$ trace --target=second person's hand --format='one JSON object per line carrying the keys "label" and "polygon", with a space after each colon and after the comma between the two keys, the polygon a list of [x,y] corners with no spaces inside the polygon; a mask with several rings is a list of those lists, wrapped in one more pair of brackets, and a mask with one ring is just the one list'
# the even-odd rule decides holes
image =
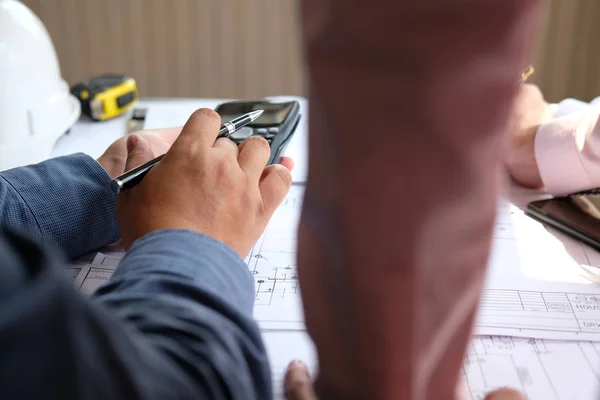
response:
{"label": "second person's hand", "polygon": [[[216,140],[220,124],[220,116],[211,109],[200,109],[193,114],[185,125],[176,141],[160,163],[149,172],[141,183],[118,196],[118,215],[123,243],[127,248],[137,239],[153,231],[168,229],[186,229],[205,234],[221,241],[233,248],[241,257],[245,257],[265,228],[272,214],[288,192],[291,185],[291,159],[286,159],[282,163],[265,167],[270,155],[270,147],[264,138],[251,137],[238,147],[231,140],[223,138]],[[151,159],[153,155],[146,143],[133,137],[127,143],[129,150],[126,171]]]}
{"label": "second person's hand", "polygon": [[513,179],[522,186],[533,188],[539,188],[543,185],[535,155],[535,138],[540,125],[551,120],[552,116],[550,105],[545,101],[543,94],[539,88],[532,84],[522,84],[516,97],[511,118],[509,146],[505,159],[506,164]]}

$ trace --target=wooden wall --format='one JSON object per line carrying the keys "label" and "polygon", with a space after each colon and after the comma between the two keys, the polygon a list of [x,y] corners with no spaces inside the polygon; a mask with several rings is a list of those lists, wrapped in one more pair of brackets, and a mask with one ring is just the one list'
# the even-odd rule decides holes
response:
{"label": "wooden wall", "polygon": [[64,78],[71,84],[87,77],[107,72],[126,72],[137,80],[142,96],[199,97],[260,97],[282,94],[303,94],[303,81],[295,0],[23,0],[42,19],[52,37],[59,57]]}
{"label": "wooden wall", "polygon": [[600,95],[600,0],[547,0],[542,14],[535,59],[536,72],[532,78],[532,82],[539,84],[550,101],[556,101],[568,97],[573,97],[588,101]]}
{"label": "wooden wall", "polygon": [[[143,96],[211,97],[259,97],[279,94],[304,95],[302,66],[296,12],[296,0],[24,0],[44,21],[54,41],[65,78],[71,83],[96,74],[112,71],[129,73],[137,79]],[[600,44],[595,43],[600,36],[600,0],[545,0],[534,63],[537,70],[531,81],[539,84],[551,101],[572,97],[588,100],[600,94]]]}

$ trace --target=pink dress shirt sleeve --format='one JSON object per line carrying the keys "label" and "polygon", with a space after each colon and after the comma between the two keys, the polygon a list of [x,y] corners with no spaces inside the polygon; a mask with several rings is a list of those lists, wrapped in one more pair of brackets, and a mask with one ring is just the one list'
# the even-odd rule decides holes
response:
{"label": "pink dress shirt sleeve", "polygon": [[600,187],[600,107],[586,107],[559,117],[541,125],[536,135],[534,147],[535,155],[541,178],[547,192],[556,195],[563,195],[579,191]]}

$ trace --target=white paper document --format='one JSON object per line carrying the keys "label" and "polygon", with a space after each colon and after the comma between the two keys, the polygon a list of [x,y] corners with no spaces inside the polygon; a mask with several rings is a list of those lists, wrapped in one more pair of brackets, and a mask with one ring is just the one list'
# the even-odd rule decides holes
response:
{"label": "white paper document", "polygon": [[598,400],[600,377],[600,344],[589,342],[558,342],[539,339],[530,339],[492,336],[474,338],[468,349],[462,371],[462,375],[465,381],[472,400],[483,400],[486,393],[499,388],[508,386],[519,390],[526,395],[529,400]]}
{"label": "white paper document", "polygon": [[[489,266],[489,272],[476,325],[476,333],[490,335],[505,335],[551,339],[600,341],[600,285],[591,282],[585,266],[600,267],[600,254],[580,243],[548,230],[542,225],[525,215],[521,210],[501,198],[498,208],[498,214]],[[299,217],[302,188],[295,188],[274,216],[265,233],[258,242],[247,261],[250,269],[255,275],[256,289],[255,315],[262,329],[278,329],[291,330],[304,329],[304,322],[296,276],[295,250],[296,246],[296,230]]]}
{"label": "white paper document", "polygon": [[[522,210],[504,200],[500,199],[487,280],[476,324],[476,334],[495,335],[476,337],[469,347],[462,373],[472,400],[482,400],[489,391],[507,385],[523,391],[529,399],[590,400],[599,398],[600,369],[600,285],[590,282],[590,272],[600,266],[600,254],[578,242],[546,228],[524,214]],[[280,399],[284,371],[292,359],[303,359],[315,372],[317,364],[314,347],[306,334],[297,275],[296,252],[296,234],[302,203],[303,187],[295,184],[245,261],[255,280],[255,316],[261,328],[273,370],[273,384]],[[85,262],[73,267],[81,269],[74,284],[83,292],[91,293],[110,278],[125,253],[117,251],[105,251],[96,255],[90,265]]]}
{"label": "white paper document", "polygon": [[95,255],[91,253],[73,260],[66,266],[64,270],[68,277],[75,282],[80,275],[82,268],[89,265],[93,262]]}
{"label": "white paper document", "polygon": [[[293,185],[288,195],[274,214],[272,219],[265,231],[249,254],[245,261],[254,278],[255,284],[255,300],[254,315],[262,329],[285,329],[300,330],[304,329],[304,321],[297,277],[296,258],[296,233],[303,193],[303,186]],[[90,294],[110,278],[125,254],[123,251],[104,252],[97,253],[91,265],[84,265],[75,281],[76,288],[83,293]]]}
{"label": "white paper document", "polygon": [[91,294],[99,287],[110,279],[125,254],[124,252],[111,252],[109,253],[98,253],[95,257],[90,265],[82,266],[81,270],[75,280],[75,287],[81,292],[85,294]]}
{"label": "white paper document", "polygon": [[[525,215],[522,210],[504,200],[500,199],[487,280],[476,325],[476,334],[518,336],[562,340],[587,340],[600,341],[600,284],[591,283],[589,270],[600,267],[600,254],[580,243],[548,229]],[[295,184],[245,261],[255,280],[255,317],[262,330],[304,330],[304,321],[297,276],[296,253],[296,231],[299,220],[304,187]],[[100,253],[91,265],[83,267],[75,283],[82,291],[89,294],[110,277],[124,253]]]}
{"label": "white paper document", "polygon": [[69,278],[73,280],[75,282],[77,278],[80,274],[81,270],[84,267],[81,265],[70,265],[65,268],[65,272]]}
{"label": "white paper document", "polygon": [[254,277],[256,295],[255,299],[254,316],[262,329],[304,329],[304,321],[297,275],[296,254],[297,228],[302,201],[303,187],[293,186],[289,194],[274,214],[264,233],[259,239],[246,260],[249,268]]}
{"label": "white paper document", "polygon": [[[494,336],[481,336],[473,339],[468,348],[461,374],[471,400],[483,400],[486,394],[496,389],[508,386],[523,392],[529,400],[595,400],[599,399],[600,375],[600,343],[586,342],[559,342],[550,340],[517,338]],[[277,399],[283,399],[283,385],[284,375],[288,364],[295,359],[301,360],[308,365],[311,372],[316,373],[318,363],[314,345],[305,332],[262,332],[272,370],[274,391]]]}
{"label": "white paper document", "polygon": [[318,360],[316,350],[310,338],[306,332],[298,331],[267,331],[262,333],[262,337],[265,345],[271,369],[273,390],[275,399],[284,399],[283,385],[285,373],[290,362],[294,360],[299,360],[303,362],[308,366],[312,376],[314,377],[317,371]]}
{"label": "white paper document", "polygon": [[505,200],[500,200],[485,290],[483,294],[477,322],[477,334],[493,334],[568,340],[600,340],[600,285],[591,280],[595,278],[594,271],[600,267],[600,254],[587,246],[541,224],[526,215],[522,210]]}

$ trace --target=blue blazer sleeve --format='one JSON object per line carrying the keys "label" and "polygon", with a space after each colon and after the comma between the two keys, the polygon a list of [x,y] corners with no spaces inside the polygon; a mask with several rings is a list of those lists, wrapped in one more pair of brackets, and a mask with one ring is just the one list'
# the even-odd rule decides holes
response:
{"label": "blue blazer sleeve", "polygon": [[0,228],[22,233],[26,236],[49,242],[69,257],[75,257],[117,241],[119,237],[116,210],[115,196],[110,189],[110,177],[96,161],[87,155],[76,154],[57,158],[33,165],[0,172]]}
{"label": "blue blazer sleeve", "polygon": [[268,399],[272,397],[269,366],[258,328],[252,317],[253,281],[246,266],[233,250],[218,241],[197,233],[177,230],[151,233],[136,242],[111,280],[89,300],[77,294],[49,253],[29,239],[13,233],[0,234],[0,345],[0,390],[3,398],[27,399],[162,399]]}

